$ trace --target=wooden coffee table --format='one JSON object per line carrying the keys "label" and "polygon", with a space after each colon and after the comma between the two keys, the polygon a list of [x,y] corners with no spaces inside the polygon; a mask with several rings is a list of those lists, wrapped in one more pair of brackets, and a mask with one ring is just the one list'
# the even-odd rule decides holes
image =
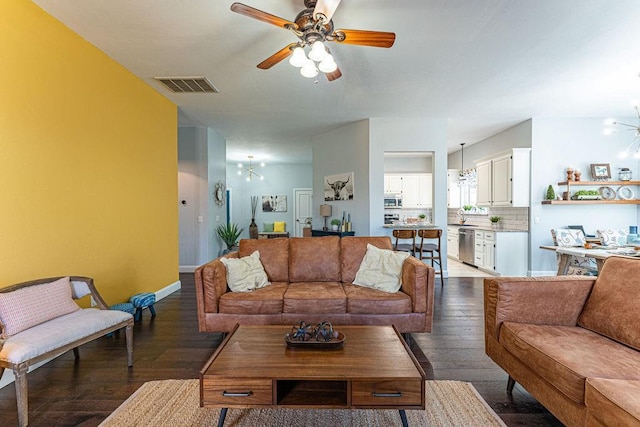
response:
{"label": "wooden coffee table", "polygon": [[333,326],[346,336],[342,350],[313,350],[288,348],[284,340],[285,334],[291,332],[291,327],[281,326],[236,326],[200,371],[200,406],[222,408],[217,426],[223,426],[227,408],[243,408],[388,409],[399,409],[403,426],[408,426],[405,409],[425,409],[425,373],[396,329],[391,326]]}

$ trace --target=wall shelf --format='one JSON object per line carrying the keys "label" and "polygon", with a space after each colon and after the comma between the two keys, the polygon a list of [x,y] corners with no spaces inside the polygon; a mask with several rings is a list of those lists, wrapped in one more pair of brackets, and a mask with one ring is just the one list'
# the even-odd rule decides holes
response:
{"label": "wall shelf", "polygon": [[[613,200],[602,200],[543,200],[542,205],[567,205],[590,204],[640,204],[640,199],[626,200],[617,199]],[[570,194],[572,186],[597,186],[601,187],[620,186],[627,186],[640,185],[640,181],[565,181],[563,182],[558,182],[558,186],[567,186],[567,192]]]}

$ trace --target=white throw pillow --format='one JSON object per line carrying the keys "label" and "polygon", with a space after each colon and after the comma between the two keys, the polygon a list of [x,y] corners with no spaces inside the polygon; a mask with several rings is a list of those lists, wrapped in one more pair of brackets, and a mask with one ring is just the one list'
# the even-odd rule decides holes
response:
{"label": "white throw pillow", "polygon": [[259,251],[255,251],[251,255],[241,258],[221,258],[221,261],[225,266],[227,270],[227,283],[231,291],[236,292],[249,292],[261,288],[270,284],[260,259]]}
{"label": "white throw pillow", "polygon": [[52,319],[80,310],[80,307],[72,300],[72,291],[69,277],[64,277],[53,282],[25,287],[14,291],[0,294],[0,320],[4,326],[4,332],[2,338],[6,338],[32,327]]}
{"label": "white throw pillow", "polygon": [[371,288],[391,293],[397,292],[401,287],[401,274],[403,263],[410,255],[408,252],[397,252],[385,249],[380,249],[368,243],[366,253],[356,274],[353,284]]}

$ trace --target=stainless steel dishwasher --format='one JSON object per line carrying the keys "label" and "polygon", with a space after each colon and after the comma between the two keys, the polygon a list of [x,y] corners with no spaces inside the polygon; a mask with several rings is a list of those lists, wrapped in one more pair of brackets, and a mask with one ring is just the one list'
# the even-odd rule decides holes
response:
{"label": "stainless steel dishwasher", "polygon": [[475,232],[472,228],[459,227],[459,259],[463,262],[474,266],[475,250]]}

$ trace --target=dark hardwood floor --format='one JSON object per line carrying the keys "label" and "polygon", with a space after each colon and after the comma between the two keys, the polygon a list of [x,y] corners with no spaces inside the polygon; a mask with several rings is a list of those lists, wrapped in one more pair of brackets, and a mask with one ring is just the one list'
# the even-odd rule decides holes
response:
{"label": "dark hardwood floor", "polygon": [[[101,338],[80,348],[80,360],[74,360],[73,353],[69,352],[28,374],[29,388],[29,426],[96,426],[146,381],[177,378],[197,378],[199,370],[221,340],[221,334],[198,333],[193,274],[180,274],[183,289],[156,303],[157,317],[152,319],[145,309],[142,322],[136,324],[134,330],[134,368],[127,369],[124,334]],[[481,278],[449,278],[442,289],[437,285],[434,330],[429,334],[412,334],[413,345],[417,344],[429,360],[434,378],[470,381],[508,426],[561,426],[559,422],[517,384],[512,397],[505,392],[507,375],[484,354],[482,282]],[[17,426],[15,389],[12,383],[0,390],[0,426]]]}

